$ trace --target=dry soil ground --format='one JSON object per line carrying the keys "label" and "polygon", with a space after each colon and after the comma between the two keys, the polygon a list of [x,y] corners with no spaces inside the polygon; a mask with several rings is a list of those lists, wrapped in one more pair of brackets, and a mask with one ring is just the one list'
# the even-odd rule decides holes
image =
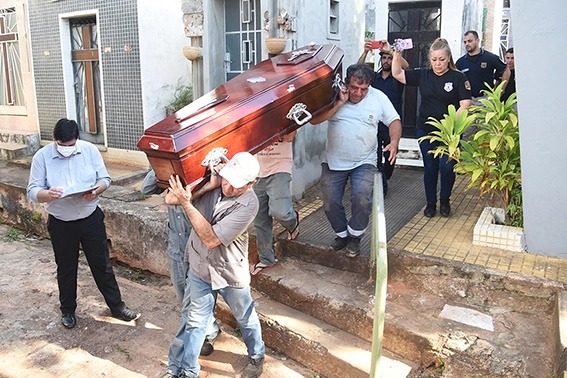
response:
{"label": "dry soil ground", "polygon": [[[142,316],[137,322],[123,322],[110,317],[110,313],[96,287],[84,258],[81,259],[78,282],[77,327],[68,331],[61,325],[54,263],[50,241],[27,238],[10,228],[0,224],[0,329],[0,377],[160,377],[164,374],[169,344],[179,324],[179,307],[168,278],[151,275],[122,266],[116,266],[115,270],[124,299],[127,305],[142,312]],[[224,327],[213,354],[200,360],[202,367],[201,377],[237,377],[247,363],[245,346],[231,329]],[[268,350],[263,377],[316,377],[312,373],[273,351]]]}

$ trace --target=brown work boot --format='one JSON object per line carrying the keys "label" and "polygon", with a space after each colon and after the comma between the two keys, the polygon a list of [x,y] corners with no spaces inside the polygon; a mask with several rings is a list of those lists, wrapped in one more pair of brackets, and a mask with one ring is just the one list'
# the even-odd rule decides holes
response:
{"label": "brown work boot", "polygon": [[243,378],[256,378],[260,377],[263,371],[263,367],[264,359],[263,357],[258,359],[249,358],[249,362],[245,369],[244,370],[241,376]]}

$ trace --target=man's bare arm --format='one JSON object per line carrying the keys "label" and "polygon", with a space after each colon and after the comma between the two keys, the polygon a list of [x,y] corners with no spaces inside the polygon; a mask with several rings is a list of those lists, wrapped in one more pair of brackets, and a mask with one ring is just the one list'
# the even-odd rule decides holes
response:
{"label": "man's bare arm", "polygon": [[179,176],[174,176],[172,175],[169,180],[170,188],[170,193],[176,197],[179,203],[184,209],[194,230],[203,243],[210,249],[218,246],[222,243],[215,234],[211,224],[206,219],[192,203],[192,194],[189,186],[184,188],[180,180]]}
{"label": "man's bare arm", "polygon": [[394,163],[397,155],[399,143],[401,138],[402,132],[402,128],[401,121],[398,119],[389,124],[389,129],[390,143],[384,147],[383,151],[389,151],[390,153],[389,157],[389,161],[392,165]]}

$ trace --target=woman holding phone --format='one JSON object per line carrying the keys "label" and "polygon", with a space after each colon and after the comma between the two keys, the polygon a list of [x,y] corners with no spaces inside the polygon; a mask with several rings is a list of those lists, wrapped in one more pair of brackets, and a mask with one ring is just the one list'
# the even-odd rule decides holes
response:
{"label": "woman holding phone", "polygon": [[[434,127],[426,123],[429,117],[440,119],[447,113],[449,105],[454,105],[458,113],[467,108],[471,105],[470,85],[465,75],[456,69],[448,43],[445,39],[437,38],[430,47],[429,68],[419,68],[406,70],[402,69],[402,51],[395,49],[392,65],[392,73],[395,79],[406,85],[418,87],[421,97],[417,127],[417,134],[418,138],[435,131]],[[419,143],[424,165],[424,184],[427,204],[424,210],[424,215],[430,218],[436,215],[437,207],[437,182],[440,175],[440,215],[449,216],[451,211],[450,198],[455,179],[454,167],[455,161],[448,161],[448,157],[443,155],[436,158],[428,152],[436,148],[437,143],[425,140]]]}

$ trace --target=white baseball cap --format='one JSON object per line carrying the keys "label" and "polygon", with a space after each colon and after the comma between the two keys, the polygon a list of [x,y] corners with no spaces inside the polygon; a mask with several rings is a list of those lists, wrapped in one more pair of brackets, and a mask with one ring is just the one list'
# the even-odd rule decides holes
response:
{"label": "white baseball cap", "polygon": [[248,152],[241,152],[234,155],[227,164],[223,167],[219,173],[219,175],[228,181],[234,188],[238,189],[243,187],[249,183],[255,181],[260,170],[260,166],[256,158]]}

